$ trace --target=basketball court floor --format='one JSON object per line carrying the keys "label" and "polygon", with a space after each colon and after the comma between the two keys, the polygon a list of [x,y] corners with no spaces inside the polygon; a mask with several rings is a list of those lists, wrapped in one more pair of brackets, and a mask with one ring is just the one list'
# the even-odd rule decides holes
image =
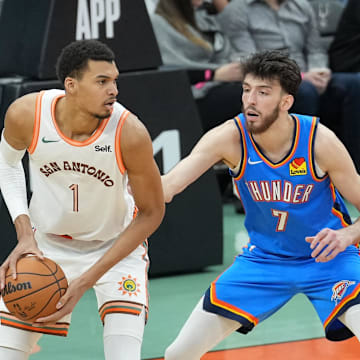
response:
{"label": "basketball court floor", "polygon": [[[202,360],[230,360],[237,359],[268,360],[298,360],[302,359],[313,360],[351,360],[360,359],[360,344],[355,338],[342,342],[330,342],[325,339],[322,326],[316,314],[308,300],[303,295],[297,295],[277,313],[259,325],[248,335],[234,333],[214,348],[212,352],[204,356]],[[234,256],[240,252],[243,244],[247,242],[247,238],[243,225],[243,215],[236,214],[232,205],[224,205],[224,260],[223,265],[209,267],[199,273],[195,273],[155,278],[150,280],[150,316],[145,332],[142,353],[142,359],[162,359],[165,349],[174,339],[193,308],[211,281],[233,261]],[[88,291],[80,301],[74,311],[68,338],[63,338],[43,336],[39,343],[41,351],[31,356],[30,360],[103,360],[102,337],[102,326],[98,317],[95,296],[92,291]]]}

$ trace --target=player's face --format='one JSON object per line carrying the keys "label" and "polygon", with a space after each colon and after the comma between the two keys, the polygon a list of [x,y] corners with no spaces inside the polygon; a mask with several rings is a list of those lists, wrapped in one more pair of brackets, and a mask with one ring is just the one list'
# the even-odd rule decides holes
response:
{"label": "player's face", "polygon": [[281,98],[282,100],[282,90],[279,82],[275,80],[271,81],[257,78],[252,75],[248,74],[243,81],[243,93],[242,97],[243,107],[243,112],[246,119],[246,126],[247,130],[254,134],[264,133],[279,117]]}
{"label": "player's face", "polygon": [[110,63],[106,61],[97,61],[89,60],[87,69],[83,73],[82,77],[76,81],[77,85],[76,100],[80,109],[99,119],[104,119],[110,116],[115,101],[118,94],[117,84],[117,80],[119,73],[114,62]]}

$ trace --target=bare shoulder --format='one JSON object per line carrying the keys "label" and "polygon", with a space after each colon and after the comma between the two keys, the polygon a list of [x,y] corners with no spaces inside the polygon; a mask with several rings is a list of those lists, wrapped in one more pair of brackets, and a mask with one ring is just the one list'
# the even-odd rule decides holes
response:
{"label": "bare shoulder", "polygon": [[131,150],[132,149],[136,149],[143,148],[146,144],[151,143],[150,135],[149,135],[148,131],[145,126],[135,114],[129,113],[129,114],[125,121],[123,126],[121,138],[122,148]]}
{"label": "bare shoulder", "polygon": [[17,122],[23,122],[30,121],[29,118],[34,119],[35,112],[36,100],[38,93],[30,93],[19,98],[14,101],[9,107],[6,114],[8,121]]}
{"label": "bare shoulder", "polygon": [[223,124],[224,128],[224,138],[227,139],[227,143],[224,144],[224,153],[223,157],[224,157],[223,161],[231,168],[236,167],[239,163],[241,159],[242,155],[242,148],[240,144],[241,140],[241,135],[239,130],[233,119],[227,121]]}
{"label": "bare shoulder", "polygon": [[239,144],[240,137],[240,133],[234,121],[232,119],[226,121],[222,124],[212,129],[208,132],[208,134],[218,139],[218,141],[229,144]]}
{"label": "bare shoulder", "polygon": [[32,138],[35,115],[36,100],[38,93],[32,93],[23,96],[14,101],[9,107],[6,113],[5,118],[5,126],[4,135],[10,144],[17,148],[24,148],[29,146]]}
{"label": "bare shoulder", "polygon": [[319,123],[318,126],[315,139],[315,153],[321,155],[319,154],[325,153],[332,150],[330,149],[340,141],[337,137],[334,132],[325,126]]}
{"label": "bare shoulder", "polygon": [[334,132],[325,126],[319,123],[317,131],[314,145],[314,149],[315,159],[317,163],[323,171],[327,172],[336,166],[339,166],[349,161],[350,157],[344,145],[338,138]]}

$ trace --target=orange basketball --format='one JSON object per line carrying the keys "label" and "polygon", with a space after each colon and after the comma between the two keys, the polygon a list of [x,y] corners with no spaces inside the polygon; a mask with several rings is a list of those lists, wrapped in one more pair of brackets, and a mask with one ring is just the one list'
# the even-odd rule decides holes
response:
{"label": "orange basketball", "polygon": [[6,306],[10,313],[21,320],[32,322],[39,318],[53,314],[56,310],[56,304],[65,292],[68,286],[67,280],[60,266],[53,261],[47,258],[41,260],[34,256],[26,256],[18,260],[17,265],[17,278],[14,280],[9,268],[6,274],[5,287],[2,292],[2,296]]}

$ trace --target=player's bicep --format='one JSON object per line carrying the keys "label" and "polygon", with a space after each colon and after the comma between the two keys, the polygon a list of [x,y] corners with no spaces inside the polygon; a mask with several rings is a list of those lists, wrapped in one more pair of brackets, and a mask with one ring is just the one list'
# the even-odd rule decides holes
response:
{"label": "player's bicep", "polygon": [[231,167],[235,167],[237,166],[242,155],[241,152],[239,133],[236,128],[233,120],[229,120],[224,123],[214,128],[205,134],[192,150],[191,155],[195,158],[201,158],[204,166],[208,168],[218,162],[223,161]]}
{"label": "player's bicep", "polygon": [[323,126],[319,126],[319,129],[315,143],[315,159],[320,168],[328,174],[333,184],[339,191],[343,197],[354,205],[360,210],[360,177],[356,170],[354,163],[345,147],[333,132]]}
{"label": "player's bicep", "polygon": [[10,105],[5,115],[4,126],[4,136],[6,140],[10,145],[16,149],[21,150],[27,148],[30,144],[32,139],[35,114],[35,110],[36,98],[37,94],[33,93],[35,94],[30,94],[18,99]]}
{"label": "player's bicep", "polygon": [[126,120],[121,138],[121,149],[124,165],[127,172],[132,193],[137,207],[141,210],[151,210],[158,207],[162,207],[164,203],[161,182],[160,173],[153,156],[153,152],[151,139],[147,131],[140,121],[136,119],[133,115],[130,115],[131,118]]}

